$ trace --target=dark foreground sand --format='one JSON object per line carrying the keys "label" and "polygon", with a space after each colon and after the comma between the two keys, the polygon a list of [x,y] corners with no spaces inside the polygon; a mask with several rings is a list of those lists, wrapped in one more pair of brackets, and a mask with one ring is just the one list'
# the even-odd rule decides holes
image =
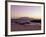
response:
{"label": "dark foreground sand", "polygon": [[28,25],[24,24],[26,25],[15,24],[11,24],[11,31],[26,31],[37,30],[41,30],[41,25],[30,25],[32,24]]}

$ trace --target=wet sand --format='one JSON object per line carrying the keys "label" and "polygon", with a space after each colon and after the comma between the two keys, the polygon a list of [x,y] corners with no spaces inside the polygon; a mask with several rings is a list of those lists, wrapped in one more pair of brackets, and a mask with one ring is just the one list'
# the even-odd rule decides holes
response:
{"label": "wet sand", "polygon": [[40,24],[38,25],[33,24],[35,25],[31,24],[33,25],[30,24],[29,25],[27,24],[23,25],[17,24],[11,24],[11,31],[26,31],[37,30],[41,30],[41,25]]}

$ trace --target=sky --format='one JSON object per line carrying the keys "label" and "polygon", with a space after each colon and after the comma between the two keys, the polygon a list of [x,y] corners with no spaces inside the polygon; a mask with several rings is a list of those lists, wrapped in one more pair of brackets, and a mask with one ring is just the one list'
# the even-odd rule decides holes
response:
{"label": "sky", "polygon": [[41,18],[41,6],[28,6],[16,5],[11,5],[11,18],[15,18],[26,17],[34,18],[39,19]]}

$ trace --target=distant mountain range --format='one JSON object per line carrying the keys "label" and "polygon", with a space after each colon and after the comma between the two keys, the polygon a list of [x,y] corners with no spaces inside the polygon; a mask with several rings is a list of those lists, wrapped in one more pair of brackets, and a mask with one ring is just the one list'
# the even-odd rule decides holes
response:
{"label": "distant mountain range", "polygon": [[20,17],[22,18],[15,19],[11,19],[11,22],[19,23],[23,24],[27,23],[28,24],[31,22],[41,23],[41,19],[35,19],[27,17]]}

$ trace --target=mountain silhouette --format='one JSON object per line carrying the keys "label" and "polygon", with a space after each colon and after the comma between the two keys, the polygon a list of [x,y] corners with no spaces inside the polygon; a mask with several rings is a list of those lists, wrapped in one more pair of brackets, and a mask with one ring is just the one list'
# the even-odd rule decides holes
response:
{"label": "mountain silhouette", "polygon": [[23,17],[16,19],[12,19],[11,22],[14,23],[12,22],[24,25],[25,24],[30,24],[32,22],[41,23],[41,20],[40,19],[36,19],[27,17]]}

